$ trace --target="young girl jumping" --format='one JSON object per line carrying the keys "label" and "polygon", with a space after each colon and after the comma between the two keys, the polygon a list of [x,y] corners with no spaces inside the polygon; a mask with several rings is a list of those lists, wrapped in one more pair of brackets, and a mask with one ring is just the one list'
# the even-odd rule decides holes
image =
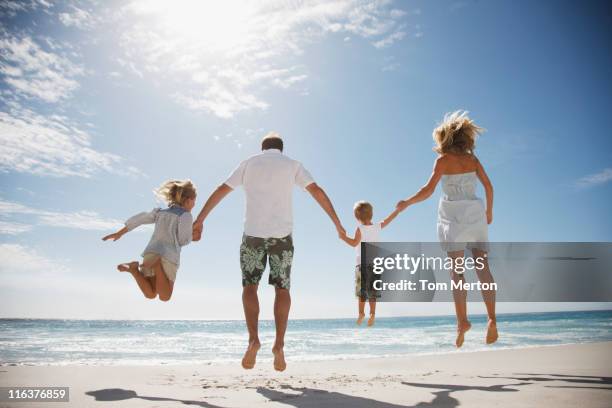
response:
{"label": "young girl jumping", "polygon": [[355,232],[354,238],[350,238],[345,235],[340,235],[340,238],[349,245],[356,248],[355,285],[355,294],[358,299],[358,317],[356,323],[361,325],[365,316],[365,305],[366,299],[369,303],[370,311],[370,316],[368,320],[368,326],[374,325],[375,319],[377,292],[372,288],[373,276],[373,272],[369,266],[366,271],[362,271],[361,264],[361,242],[378,242],[381,229],[386,227],[399,213],[397,209],[390,214],[387,218],[382,221],[376,223],[372,223],[373,213],[373,208],[371,204],[365,201],[359,201],[354,206],[354,214],[359,224]]}
{"label": "young girl jumping", "polygon": [[158,196],[166,201],[169,206],[165,209],[156,208],[149,212],[143,212],[135,215],[127,220],[124,227],[120,230],[101,239],[117,241],[126,233],[143,224],[155,224],[154,232],[142,255],[144,260],[141,265],[136,261],[121,264],[116,268],[122,272],[128,272],[133,276],[142,292],[146,298],[153,299],[158,296],[160,301],[167,301],[171,298],[174,283],[179,265],[181,248],[192,241],[192,225],[193,221],[191,211],[195,205],[196,195],[196,189],[190,180],[171,180],[164,183],[156,192]]}
{"label": "young girl jumping", "polygon": [[[439,155],[435,162],[432,175],[426,185],[410,198],[400,201],[396,206],[401,212],[409,206],[429,198],[434,192],[438,182],[442,182],[443,194],[439,202],[437,227],[439,239],[443,249],[452,258],[463,257],[466,249],[471,250],[473,256],[484,260],[482,269],[476,268],[479,282],[492,284],[493,280],[486,257],[488,250],[488,225],[493,221],[493,187],[482,165],[474,154],[476,137],[485,130],[478,126],[467,116],[467,112],[457,111],[445,115],[443,122],[433,131],[434,149]],[[462,289],[454,289],[453,294],[457,319],[457,328],[456,347],[462,347],[465,334],[471,327],[467,314],[467,292]],[[495,290],[483,290],[482,294],[488,316],[487,332],[485,340],[488,345],[498,340],[495,307]],[[486,196],[486,205],[476,195],[476,187],[478,180],[483,185]],[[454,270],[451,274],[453,281],[464,283],[464,274]]]}

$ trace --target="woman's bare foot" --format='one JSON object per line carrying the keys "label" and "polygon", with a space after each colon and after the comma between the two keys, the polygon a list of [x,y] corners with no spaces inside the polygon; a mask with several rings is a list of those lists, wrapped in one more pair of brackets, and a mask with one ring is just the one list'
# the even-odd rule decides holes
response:
{"label": "woman's bare foot", "polygon": [[358,318],[356,322],[357,325],[361,325],[365,317],[365,314],[364,313],[360,313],[358,316]]}
{"label": "woman's bare foot", "polygon": [[133,262],[126,263],[120,264],[116,268],[121,272],[132,272],[130,273],[138,272],[138,269],[139,263],[135,261]]}
{"label": "woman's bare foot", "polygon": [[496,325],[496,321],[492,319],[489,319],[488,321],[486,339],[486,344],[491,344],[497,341],[498,337],[498,333]]}
{"label": "woman's bare foot", "polygon": [[471,329],[471,323],[468,321],[466,321],[460,324],[459,324],[457,328],[456,347],[459,348],[463,345],[464,341],[464,337],[465,333]]}
{"label": "woman's bare foot", "polygon": [[255,367],[257,353],[260,348],[260,341],[254,341],[250,342],[242,360],[242,367],[245,369],[251,369]]}
{"label": "woman's bare foot", "polygon": [[274,369],[281,372],[285,370],[287,365],[286,364],[284,356],[284,353],[282,348],[274,348],[273,347],[272,352],[274,356]]}
{"label": "woman's bare foot", "polygon": [[371,314],[367,323],[367,324],[369,327],[374,325],[375,321],[375,315],[373,314]]}

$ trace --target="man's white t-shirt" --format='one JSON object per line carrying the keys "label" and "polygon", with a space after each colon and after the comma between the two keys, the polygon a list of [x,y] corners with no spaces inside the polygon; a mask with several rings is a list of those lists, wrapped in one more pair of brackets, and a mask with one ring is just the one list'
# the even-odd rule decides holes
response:
{"label": "man's white t-shirt", "polygon": [[304,189],[314,181],[310,174],[301,163],[286,156],[279,149],[266,149],[261,154],[255,155],[240,163],[224,183],[233,189],[243,185],[246,196],[246,209],[244,227],[244,233],[249,236],[264,238],[282,238],[292,233],[293,220],[292,215],[292,203],[293,187],[296,185]]}
{"label": "man's white t-shirt", "polygon": [[361,265],[361,242],[378,242],[380,233],[382,228],[382,223],[378,222],[371,225],[367,225],[359,224],[358,227],[360,231],[361,235],[361,239],[360,243],[356,247],[356,265]]}

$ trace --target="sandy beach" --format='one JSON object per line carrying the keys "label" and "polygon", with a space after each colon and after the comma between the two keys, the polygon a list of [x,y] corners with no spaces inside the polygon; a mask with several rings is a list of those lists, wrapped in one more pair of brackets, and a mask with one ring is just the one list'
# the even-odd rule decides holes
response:
{"label": "sandy beach", "polygon": [[[104,406],[123,407],[168,407],[186,405],[205,407],[289,406],[298,407],[449,407],[463,406],[476,407],[504,406],[521,407],[545,406],[556,407],[609,407],[612,400],[612,342],[458,353],[408,357],[310,362],[289,362],[288,369],[282,373],[273,372],[270,361],[260,361],[254,370],[245,371],[237,364],[163,366],[0,366],[0,386],[70,386],[70,403],[44,403],[45,407],[63,406],[78,407]],[[1,406],[41,406],[41,403],[5,403]]]}

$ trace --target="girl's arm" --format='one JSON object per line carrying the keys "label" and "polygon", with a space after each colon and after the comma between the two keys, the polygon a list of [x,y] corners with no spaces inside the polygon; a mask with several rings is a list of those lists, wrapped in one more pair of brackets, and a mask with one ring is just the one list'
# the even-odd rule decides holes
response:
{"label": "girl's arm", "polygon": [[425,200],[431,196],[434,192],[437,185],[443,174],[443,161],[441,156],[435,161],[433,170],[429,180],[426,185],[421,188],[418,192],[411,197],[405,200],[399,201],[396,207],[399,212],[403,211],[406,208],[411,205]]}
{"label": "girl's arm", "polygon": [[389,224],[400,212],[400,210],[396,208],[393,212],[386,217],[381,223],[381,228],[384,228],[389,225]]}
{"label": "girl's arm", "polygon": [[107,235],[101,239],[105,241],[111,239],[115,241],[119,239],[128,232],[141,225],[146,224],[150,224],[155,222],[159,208],[158,208],[148,212],[142,212],[131,217],[125,222],[125,226],[120,230],[114,233]]}
{"label": "girl's arm", "polygon": [[105,241],[111,239],[114,241],[116,241],[121,238],[124,234],[128,232],[128,228],[124,226],[122,229],[116,232],[103,237],[102,240]]}
{"label": "girl's arm", "polygon": [[477,162],[477,176],[482,184],[485,190],[486,198],[486,209],[487,223],[491,224],[493,220],[493,186],[484,169],[480,162],[476,158]]}
{"label": "girl's arm", "polygon": [[180,246],[185,246],[192,242],[193,238],[193,218],[191,212],[185,212],[179,217],[178,226],[178,242]]}
{"label": "girl's arm", "polygon": [[350,246],[355,247],[360,244],[361,239],[361,235],[360,230],[358,227],[355,232],[355,234],[354,238],[349,238],[348,236],[340,234],[339,237]]}

